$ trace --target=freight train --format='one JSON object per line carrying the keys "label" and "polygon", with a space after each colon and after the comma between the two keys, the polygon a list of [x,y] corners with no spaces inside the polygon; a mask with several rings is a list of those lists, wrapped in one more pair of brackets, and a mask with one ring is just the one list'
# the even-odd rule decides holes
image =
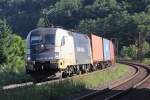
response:
{"label": "freight train", "polygon": [[74,74],[80,74],[111,66],[115,64],[115,60],[114,47],[113,43],[110,40],[94,35],[95,34],[87,35],[76,32],[72,32],[61,28],[38,28],[29,32],[28,36],[27,37],[27,58],[26,69],[26,73],[29,74],[34,77],[37,76],[44,76],[53,75],[57,73],[57,72],[61,72],[63,77],[70,76]]}

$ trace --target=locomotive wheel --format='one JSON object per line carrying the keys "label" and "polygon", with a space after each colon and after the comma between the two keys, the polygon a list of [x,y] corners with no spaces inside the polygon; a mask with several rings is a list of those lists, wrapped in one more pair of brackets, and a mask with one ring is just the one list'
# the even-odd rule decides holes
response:
{"label": "locomotive wheel", "polygon": [[63,73],[62,71],[62,78],[66,78],[68,76],[65,70]]}
{"label": "locomotive wheel", "polygon": [[89,70],[88,65],[86,65],[85,69],[85,73],[87,73]]}
{"label": "locomotive wheel", "polygon": [[94,65],[93,64],[92,72],[96,70],[96,66]]}
{"label": "locomotive wheel", "polygon": [[101,65],[103,70],[105,68],[105,64],[102,63]]}
{"label": "locomotive wheel", "polygon": [[81,75],[82,73],[80,67],[81,66],[77,66],[77,75]]}
{"label": "locomotive wheel", "polygon": [[77,75],[81,75],[82,74],[81,70],[78,70],[77,73]]}
{"label": "locomotive wheel", "polygon": [[69,77],[73,76],[74,72],[74,71],[73,67],[69,67],[71,68],[68,68],[68,73],[69,75],[68,74]]}

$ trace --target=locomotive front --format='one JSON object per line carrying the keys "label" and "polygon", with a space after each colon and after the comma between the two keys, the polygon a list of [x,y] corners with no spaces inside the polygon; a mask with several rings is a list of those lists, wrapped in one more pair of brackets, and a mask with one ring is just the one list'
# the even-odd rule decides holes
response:
{"label": "locomotive front", "polygon": [[58,69],[59,51],[56,50],[55,42],[56,36],[56,29],[54,28],[40,28],[33,30],[28,34],[27,39],[27,56],[26,60],[27,62],[26,69],[26,73],[30,74],[39,73],[43,73],[43,74],[47,72],[51,74],[52,74],[59,70]]}

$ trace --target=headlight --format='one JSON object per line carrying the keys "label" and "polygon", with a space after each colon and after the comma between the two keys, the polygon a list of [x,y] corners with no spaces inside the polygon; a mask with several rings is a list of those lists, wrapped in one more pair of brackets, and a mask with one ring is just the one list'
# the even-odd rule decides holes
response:
{"label": "headlight", "polygon": [[31,59],[31,57],[29,56],[27,56],[27,60],[30,61]]}
{"label": "headlight", "polygon": [[43,46],[45,45],[41,44],[41,48],[45,47]]}

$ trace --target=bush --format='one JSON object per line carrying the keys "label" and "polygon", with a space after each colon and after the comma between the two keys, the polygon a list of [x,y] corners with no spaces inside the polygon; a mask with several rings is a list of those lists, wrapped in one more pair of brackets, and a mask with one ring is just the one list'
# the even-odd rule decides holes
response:
{"label": "bush", "polygon": [[[135,59],[137,57],[138,49],[135,45],[130,45],[129,47],[123,46],[123,48],[121,50],[121,55],[125,58],[130,58]],[[145,41],[143,45],[143,51],[144,57],[145,57],[149,58],[150,56],[150,44],[149,43]]]}
{"label": "bush", "polygon": [[144,64],[150,65],[150,58],[145,58],[143,61]]}
{"label": "bush", "polygon": [[137,56],[138,48],[134,45],[130,45],[129,47],[123,46],[123,47],[121,51],[121,55],[125,58],[130,58],[135,59]]}
{"label": "bush", "polygon": [[146,58],[150,58],[150,51],[146,53],[145,56]]}
{"label": "bush", "polygon": [[150,43],[146,42],[144,42],[144,49],[143,54],[144,52],[144,57],[149,58],[150,58]]}
{"label": "bush", "polygon": [[15,34],[13,34],[13,33],[8,25],[7,26],[6,20],[2,21],[1,19],[0,21],[0,32],[1,30],[0,39],[0,81],[1,79],[0,84],[9,83],[9,82],[18,80],[24,77],[25,75],[25,69],[24,71],[25,65],[25,41],[19,36]]}
{"label": "bush", "polygon": [[11,84],[18,83],[26,82],[31,80],[31,77],[25,74],[24,67],[23,67],[20,69],[19,69],[15,67],[15,70],[18,70],[16,71],[12,71],[11,67],[9,65],[3,64],[4,65],[0,65],[0,78],[1,82],[0,80],[0,86],[7,85]]}

